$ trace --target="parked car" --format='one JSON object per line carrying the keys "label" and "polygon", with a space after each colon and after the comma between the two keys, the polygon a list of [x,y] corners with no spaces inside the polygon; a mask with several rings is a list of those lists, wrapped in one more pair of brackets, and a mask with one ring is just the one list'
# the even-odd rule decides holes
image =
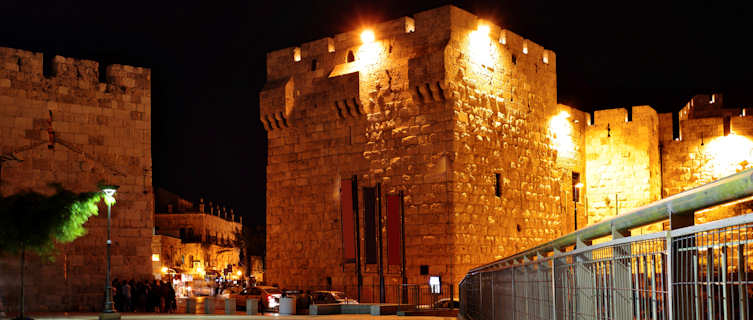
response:
{"label": "parked car", "polygon": [[439,300],[432,304],[432,308],[435,309],[458,309],[459,307],[459,301],[455,300],[451,300],[450,298],[444,298]]}
{"label": "parked car", "polygon": [[245,308],[247,299],[258,299],[260,306],[260,311],[276,311],[279,306],[280,299],[282,294],[281,290],[275,287],[265,286],[257,286],[255,287],[250,287],[242,290],[238,293],[230,293],[230,298],[236,300],[236,306],[240,308]]}
{"label": "parked car", "polygon": [[240,293],[244,288],[238,285],[234,285],[223,289],[219,295],[221,297],[227,299],[229,299],[231,295]]}
{"label": "parked car", "polygon": [[358,304],[358,301],[356,299],[348,298],[343,292],[339,291],[311,291],[312,300],[312,304]]}

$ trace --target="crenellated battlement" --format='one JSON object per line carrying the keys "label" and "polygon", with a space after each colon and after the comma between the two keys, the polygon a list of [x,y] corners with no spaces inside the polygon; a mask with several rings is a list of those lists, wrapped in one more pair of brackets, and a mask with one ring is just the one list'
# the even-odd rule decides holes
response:
{"label": "crenellated battlement", "polygon": [[146,95],[150,95],[151,70],[146,68],[115,64],[104,67],[98,62],[90,60],[70,58],[58,56],[48,59],[42,53],[10,48],[0,47],[0,87],[13,88],[41,88],[32,84],[36,83],[47,82],[55,86],[62,86],[89,90],[95,88],[102,92],[118,92],[134,91]]}
{"label": "crenellated battlement", "polygon": [[[272,51],[267,54],[267,83],[260,95],[261,120],[267,130],[290,127],[305,109],[325,106],[324,110],[331,110],[336,119],[359,118],[377,105],[380,95],[406,91],[413,103],[422,104],[452,99],[456,91],[447,75],[457,62],[448,63],[450,52],[473,58],[478,50],[470,40],[477,29],[489,27],[488,42],[485,46],[493,55],[490,62],[481,63],[483,72],[492,73],[481,77],[512,77],[484,90],[485,94],[496,91],[500,97],[507,97],[509,103],[515,102],[513,96],[520,96],[519,101],[525,101],[530,109],[535,101],[537,105],[556,103],[555,63],[556,57],[553,52],[508,30],[482,20],[475,15],[453,6],[446,6],[417,13],[412,17],[403,17],[383,22],[369,28],[374,34],[374,43],[365,43],[361,38],[361,30],[355,30],[304,43],[299,46]],[[536,86],[551,87],[551,92],[543,93],[544,99],[529,92],[524,82],[535,82]],[[385,85],[380,82],[387,78],[388,93],[383,92]],[[469,73],[465,78],[473,81],[475,74]],[[448,47],[458,48],[457,51],[447,51]],[[487,82],[479,77],[478,82]]]}

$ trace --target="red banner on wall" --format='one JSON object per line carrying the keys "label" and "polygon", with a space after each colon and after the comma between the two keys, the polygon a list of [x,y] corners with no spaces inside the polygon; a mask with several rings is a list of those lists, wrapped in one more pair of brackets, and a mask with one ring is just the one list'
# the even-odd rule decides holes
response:
{"label": "red banner on wall", "polygon": [[387,243],[388,265],[400,265],[402,261],[401,252],[402,248],[401,239],[402,230],[401,213],[401,197],[398,195],[388,195],[386,200],[387,202]]}
{"label": "red banner on wall", "polygon": [[355,251],[355,219],[353,211],[353,205],[352,182],[350,179],[343,179],[340,186],[341,202],[342,239],[343,243],[343,258],[346,262],[350,262],[354,261],[356,256]]}

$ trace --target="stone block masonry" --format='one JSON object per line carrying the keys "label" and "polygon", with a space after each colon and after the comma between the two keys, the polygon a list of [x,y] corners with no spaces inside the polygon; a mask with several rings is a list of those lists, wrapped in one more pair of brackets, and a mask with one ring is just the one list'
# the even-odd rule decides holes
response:
{"label": "stone block masonry", "polygon": [[[735,172],[753,163],[753,118],[734,108],[723,109],[721,95],[697,96],[679,113],[681,139],[674,141],[672,115],[659,114],[649,106],[598,110],[593,116],[557,102],[556,54],[531,41],[455,7],[446,6],[374,25],[375,42],[362,42],[358,30],[267,53],[267,84],[261,93],[260,119],[268,131],[267,204],[267,281],[291,288],[325,287],[330,278],[334,288],[355,288],[357,264],[343,259],[343,238],[340,195],[340,181],[356,175],[359,189],[380,183],[385,194],[405,193],[406,272],[409,283],[426,284],[429,275],[439,275],[447,283],[457,284],[469,268],[500,258],[687,189]],[[696,213],[700,222],[750,210],[749,200],[714,213]],[[358,191],[360,247],[367,243],[363,193]],[[376,264],[366,264],[362,269],[367,286],[377,283]],[[387,284],[400,284],[399,266],[387,266]],[[662,227],[660,223],[640,231],[655,231]]]}
{"label": "stone block masonry", "polygon": [[[471,267],[560,235],[563,224],[564,200],[569,194],[570,170],[558,164],[547,121],[556,113],[556,61],[554,53],[509,31],[479,20],[476,16],[450,5],[373,26],[376,42],[361,43],[359,30],[268,53],[267,84],[261,94],[261,119],[268,131],[267,204],[267,282],[287,287],[324,287],[329,276],[335,287],[355,287],[355,263],[343,262],[340,196],[340,181],[356,174],[360,188],[381,183],[385,194],[405,193],[406,269],[409,283],[428,283],[428,276],[420,273],[421,266],[428,266],[429,275],[440,275],[445,283],[456,284]],[[376,265],[362,266],[366,284],[376,283]],[[360,243],[364,240],[363,196],[359,190]],[[399,269],[386,267],[388,284],[399,284]],[[496,174],[500,174],[501,195],[495,196]],[[479,34],[479,25],[490,27],[488,34]],[[567,166],[576,166],[578,161],[569,161]]]}
{"label": "stone block masonry", "polygon": [[[7,195],[26,189],[48,192],[47,183],[57,182],[76,192],[95,191],[100,180],[120,186],[112,212],[112,277],[122,279],[145,279],[151,276],[150,248],[153,224],[153,197],[151,175],[151,73],[149,69],[122,65],[110,65],[102,69],[97,62],[56,56],[47,62],[42,54],[9,48],[0,48],[0,154],[19,160],[3,161],[0,170],[0,193]],[[88,234],[70,244],[58,246],[59,252],[53,261],[42,260],[32,255],[27,261],[26,295],[28,311],[99,311],[103,307],[105,274],[106,207],[101,204],[99,216],[92,217],[86,224]],[[3,257],[0,261],[0,297],[8,309],[17,309],[19,260],[15,257]]]}

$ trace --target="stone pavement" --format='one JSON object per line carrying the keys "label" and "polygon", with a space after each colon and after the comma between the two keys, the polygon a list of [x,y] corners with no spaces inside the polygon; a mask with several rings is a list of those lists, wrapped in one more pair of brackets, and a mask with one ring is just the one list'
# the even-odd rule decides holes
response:
{"label": "stone pavement", "polygon": [[[172,319],[176,320],[183,319],[210,319],[214,320],[237,319],[306,319],[329,320],[343,320],[347,319],[364,320],[368,319],[391,320],[399,319],[422,320],[454,320],[457,318],[449,317],[415,316],[405,317],[392,315],[378,316],[350,314],[340,315],[322,315],[316,316],[304,315],[282,316],[272,314],[268,315],[258,315],[254,316],[246,315],[223,315],[169,314],[130,313],[122,316],[122,319]],[[61,319],[84,320],[94,320],[98,319],[98,313],[32,313],[27,315],[35,319]]]}

